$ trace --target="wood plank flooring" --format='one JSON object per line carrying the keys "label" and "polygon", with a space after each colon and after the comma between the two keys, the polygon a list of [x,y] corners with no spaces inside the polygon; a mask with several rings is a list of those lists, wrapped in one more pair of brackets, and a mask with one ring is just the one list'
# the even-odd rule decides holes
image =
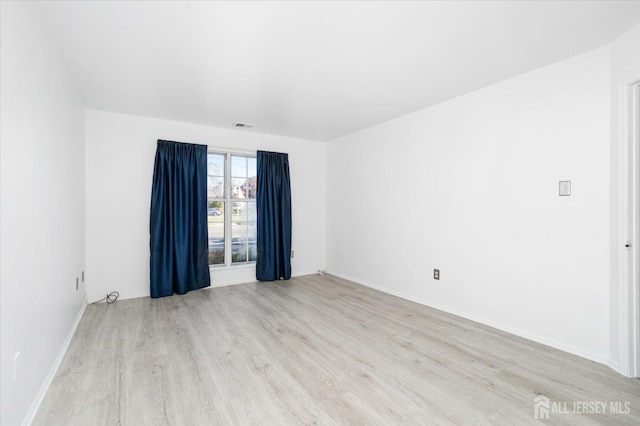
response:
{"label": "wood plank flooring", "polygon": [[142,298],[88,306],[68,351],[36,417],[34,425],[171,425],[406,424],[540,424],[534,417],[534,398],[541,393],[571,412],[576,401],[630,402],[629,414],[586,414],[554,413],[542,423],[567,425],[640,424],[640,380],[625,378],[606,367],[509,334],[331,276],[311,275],[273,283],[254,283],[192,292],[186,295],[159,299]]}

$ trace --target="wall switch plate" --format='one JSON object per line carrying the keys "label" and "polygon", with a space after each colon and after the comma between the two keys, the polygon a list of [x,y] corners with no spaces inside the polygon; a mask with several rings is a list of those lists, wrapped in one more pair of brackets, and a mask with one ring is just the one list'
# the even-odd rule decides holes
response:
{"label": "wall switch plate", "polygon": [[570,196],[571,194],[571,181],[559,181],[559,196]]}
{"label": "wall switch plate", "polygon": [[434,269],[434,271],[433,276],[435,280],[439,280],[440,278],[440,273],[439,269]]}

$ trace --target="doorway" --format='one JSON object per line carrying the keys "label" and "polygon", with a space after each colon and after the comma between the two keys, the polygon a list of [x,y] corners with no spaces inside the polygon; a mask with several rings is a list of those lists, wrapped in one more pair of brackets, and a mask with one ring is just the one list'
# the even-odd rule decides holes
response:
{"label": "doorway", "polygon": [[640,377],[640,80],[634,84],[627,86],[623,130],[626,142],[626,164],[624,164],[626,179],[623,180],[626,208],[624,213],[627,219],[623,221],[624,233],[624,244],[626,252],[623,258],[624,267],[621,300],[621,350],[622,372],[631,377]]}
{"label": "doorway", "polygon": [[630,87],[629,106],[629,150],[630,154],[629,175],[629,240],[628,244],[629,260],[629,299],[630,317],[632,325],[630,329],[631,334],[630,357],[636,362],[631,362],[633,376],[640,377],[640,117],[640,81]]}

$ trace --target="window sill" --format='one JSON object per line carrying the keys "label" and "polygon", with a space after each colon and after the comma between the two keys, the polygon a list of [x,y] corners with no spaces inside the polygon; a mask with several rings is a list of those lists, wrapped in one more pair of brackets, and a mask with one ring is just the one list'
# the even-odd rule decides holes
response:
{"label": "window sill", "polygon": [[248,283],[256,281],[256,277],[255,264],[240,264],[242,265],[220,266],[215,266],[217,267],[210,266],[211,287],[219,287],[231,285]]}
{"label": "window sill", "polygon": [[209,270],[212,272],[238,270],[255,270],[256,263],[248,263],[247,264],[227,265],[209,265]]}

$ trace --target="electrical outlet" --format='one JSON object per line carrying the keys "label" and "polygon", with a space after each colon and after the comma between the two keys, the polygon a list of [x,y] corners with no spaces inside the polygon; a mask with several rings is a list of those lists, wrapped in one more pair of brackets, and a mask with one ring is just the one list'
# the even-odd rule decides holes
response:
{"label": "electrical outlet", "polygon": [[80,278],[76,277],[75,286],[75,287],[76,292],[79,288],[79,279]]}
{"label": "electrical outlet", "polygon": [[296,257],[294,255],[294,251],[292,248],[291,253],[291,258],[292,258]]}
{"label": "electrical outlet", "polygon": [[21,352],[19,351],[15,353],[14,358],[14,365],[13,380],[14,382],[18,380],[21,364]]}
{"label": "electrical outlet", "polygon": [[439,269],[434,269],[433,276],[435,280],[439,280],[440,278],[440,273]]}

